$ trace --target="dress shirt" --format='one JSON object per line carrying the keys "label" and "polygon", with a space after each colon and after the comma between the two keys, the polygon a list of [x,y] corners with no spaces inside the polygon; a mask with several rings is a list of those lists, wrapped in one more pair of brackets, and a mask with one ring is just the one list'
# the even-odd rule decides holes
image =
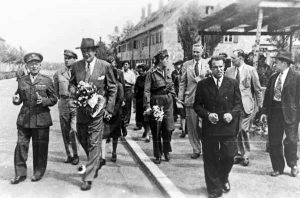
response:
{"label": "dress shirt", "polygon": [[243,68],[245,64],[244,62],[243,64],[238,67],[236,67],[235,72],[235,78],[237,74],[237,69],[238,69],[241,76],[241,71]]}
{"label": "dress shirt", "polygon": [[[223,76],[218,79],[213,76],[214,81],[216,85],[218,88],[218,90],[221,86],[223,79],[224,76]],[[218,81],[219,79],[219,86],[218,84],[217,80]]]}
{"label": "dress shirt", "polygon": [[[135,84],[136,78],[136,77],[133,71],[129,69],[126,71],[123,70],[124,75],[124,79],[126,82],[125,82],[125,86],[133,86]],[[133,85],[130,85],[126,83],[127,82],[131,84]]]}
{"label": "dress shirt", "polygon": [[[91,75],[92,75],[94,68],[96,60],[95,56],[93,60],[92,61],[92,62],[89,63],[90,76]],[[89,62],[85,62],[86,71],[87,71],[88,63]]]}
{"label": "dress shirt", "polygon": [[[281,78],[281,91],[282,91],[284,83],[288,73],[289,69],[290,68],[286,68],[282,73]],[[275,82],[274,90],[274,92],[278,81],[278,79],[280,76],[280,74],[279,74]],[[273,99],[277,101],[279,100],[275,99],[275,96]]]}
{"label": "dress shirt", "polygon": [[37,78],[38,74],[34,76],[30,74],[30,79],[33,84],[35,80]]}

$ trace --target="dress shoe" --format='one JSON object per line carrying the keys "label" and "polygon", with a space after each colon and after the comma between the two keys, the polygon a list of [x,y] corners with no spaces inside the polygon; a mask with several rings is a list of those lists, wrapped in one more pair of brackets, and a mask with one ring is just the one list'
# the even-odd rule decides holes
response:
{"label": "dress shoe", "polygon": [[225,193],[229,192],[231,188],[230,185],[229,181],[228,181],[224,183],[222,187],[223,194],[224,193]]}
{"label": "dress shoe", "polygon": [[143,128],[141,127],[136,126],[133,130],[135,131],[140,130]]}
{"label": "dress shoe", "polygon": [[101,167],[105,165],[106,165],[106,160],[101,158],[100,161],[100,165]]}
{"label": "dress shoe", "polygon": [[146,137],[145,142],[148,143],[150,142],[150,137],[148,137],[150,136]]}
{"label": "dress shoe", "polygon": [[244,158],[241,162],[241,165],[246,166],[248,166],[250,162],[248,158]]}
{"label": "dress shoe", "polygon": [[122,130],[123,137],[126,137],[127,135],[127,131],[126,127],[123,127]]}
{"label": "dress shoe", "polygon": [[31,181],[33,182],[37,182],[37,181],[41,180],[42,177],[39,177],[34,175],[34,176],[31,177]]}
{"label": "dress shoe", "polygon": [[186,135],[185,132],[184,133],[183,131],[179,137],[181,138],[185,138]]}
{"label": "dress shoe", "polygon": [[92,181],[83,181],[82,186],[81,184],[81,189],[82,191],[86,191],[91,189]]}
{"label": "dress shoe", "polygon": [[164,153],[165,161],[168,161],[166,162],[170,161],[170,157],[169,153],[165,153],[165,155]]}
{"label": "dress shoe", "polygon": [[299,167],[295,166],[291,168],[291,176],[293,177],[297,177],[298,173],[299,173],[298,168]]}
{"label": "dress shoe", "polygon": [[196,159],[200,157],[200,153],[193,153],[191,156],[192,159]]}
{"label": "dress shoe", "polygon": [[156,164],[160,164],[161,162],[161,158],[160,157],[156,157],[156,159],[154,159],[154,163]]}
{"label": "dress shoe", "polygon": [[220,192],[211,192],[213,193],[209,193],[209,198],[217,198],[222,196],[222,193]]}
{"label": "dress shoe", "polygon": [[77,165],[79,163],[79,159],[78,155],[74,155],[74,156],[71,163],[73,165]]}
{"label": "dress shoe", "polygon": [[26,176],[17,176],[13,178],[10,182],[12,184],[17,184],[25,180],[26,178]]}
{"label": "dress shoe", "polygon": [[72,161],[72,157],[70,156],[68,156],[66,160],[65,159],[64,163],[71,163]]}
{"label": "dress shoe", "polygon": [[282,172],[284,171],[274,171],[269,174],[273,177],[276,177],[284,173]]}
{"label": "dress shoe", "polygon": [[243,157],[242,159],[241,155],[237,154],[239,155],[237,155],[234,157],[234,161],[233,164],[239,164],[243,161]]}
{"label": "dress shoe", "polygon": [[145,131],[142,136],[142,138],[146,138],[147,134]]}
{"label": "dress shoe", "polygon": [[112,157],[111,160],[112,162],[116,162],[117,158],[117,157],[116,153],[112,153]]}

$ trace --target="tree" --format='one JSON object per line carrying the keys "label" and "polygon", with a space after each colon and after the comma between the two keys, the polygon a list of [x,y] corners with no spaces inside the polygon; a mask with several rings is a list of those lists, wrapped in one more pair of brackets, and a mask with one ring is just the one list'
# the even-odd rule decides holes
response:
{"label": "tree", "polygon": [[0,46],[0,62],[16,64],[21,64],[23,63],[23,59],[25,52],[22,47],[16,48],[4,43],[3,42]]}
{"label": "tree", "polygon": [[[274,36],[271,36],[271,37],[267,39],[267,41],[274,45],[279,50],[285,50],[289,47],[290,43],[290,36],[288,35],[281,35],[277,36],[278,35]],[[293,40],[299,39],[300,37],[300,31],[295,31],[294,35],[293,36]]]}
{"label": "tree", "polygon": [[98,46],[99,44],[99,46],[96,51],[96,57],[100,59],[106,60],[111,53],[109,49],[106,45],[101,39],[101,36],[100,39],[97,44]]}

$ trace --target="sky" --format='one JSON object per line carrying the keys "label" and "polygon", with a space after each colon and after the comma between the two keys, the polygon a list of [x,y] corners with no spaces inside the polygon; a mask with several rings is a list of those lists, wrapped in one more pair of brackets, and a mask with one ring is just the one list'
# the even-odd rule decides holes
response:
{"label": "sky", "polygon": [[[21,46],[27,52],[39,52],[44,56],[44,60],[50,62],[63,62],[63,49],[71,49],[80,55],[80,51],[74,48],[80,46],[81,40],[84,37],[94,38],[97,42],[100,36],[107,43],[109,43],[108,35],[113,33],[114,27],[118,26],[120,31],[127,21],[131,21],[135,24],[140,20],[142,6],[147,7],[148,2],[152,4],[152,11],[157,11],[159,0],[0,0],[1,9],[0,14],[0,37],[6,40],[6,43],[15,47]],[[210,0],[210,2],[215,1],[220,2],[228,0]],[[163,0],[165,5],[169,0]],[[208,0],[198,0],[205,2]]]}

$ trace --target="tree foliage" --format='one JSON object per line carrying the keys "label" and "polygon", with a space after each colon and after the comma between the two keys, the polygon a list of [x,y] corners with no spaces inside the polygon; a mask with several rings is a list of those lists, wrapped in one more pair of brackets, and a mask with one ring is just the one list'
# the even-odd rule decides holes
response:
{"label": "tree foliage", "polygon": [[0,62],[6,63],[17,64],[21,64],[23,63],[23,59],[25,52],[23,48],[22,47],[16,48],[4,43],[0,43]]}
{"label": "tree foliage", "polygon": [[[268,41],[275,46],[279,50],[287,50],[288,46],[289,48],[290,42],[290,36],[288,35],[278,35],[280,36],[275,35],[277,36],[272,36],[266,40]],[[293,36],[293,40],[299,39],[300,37],[300,31],[296,31]]]}

